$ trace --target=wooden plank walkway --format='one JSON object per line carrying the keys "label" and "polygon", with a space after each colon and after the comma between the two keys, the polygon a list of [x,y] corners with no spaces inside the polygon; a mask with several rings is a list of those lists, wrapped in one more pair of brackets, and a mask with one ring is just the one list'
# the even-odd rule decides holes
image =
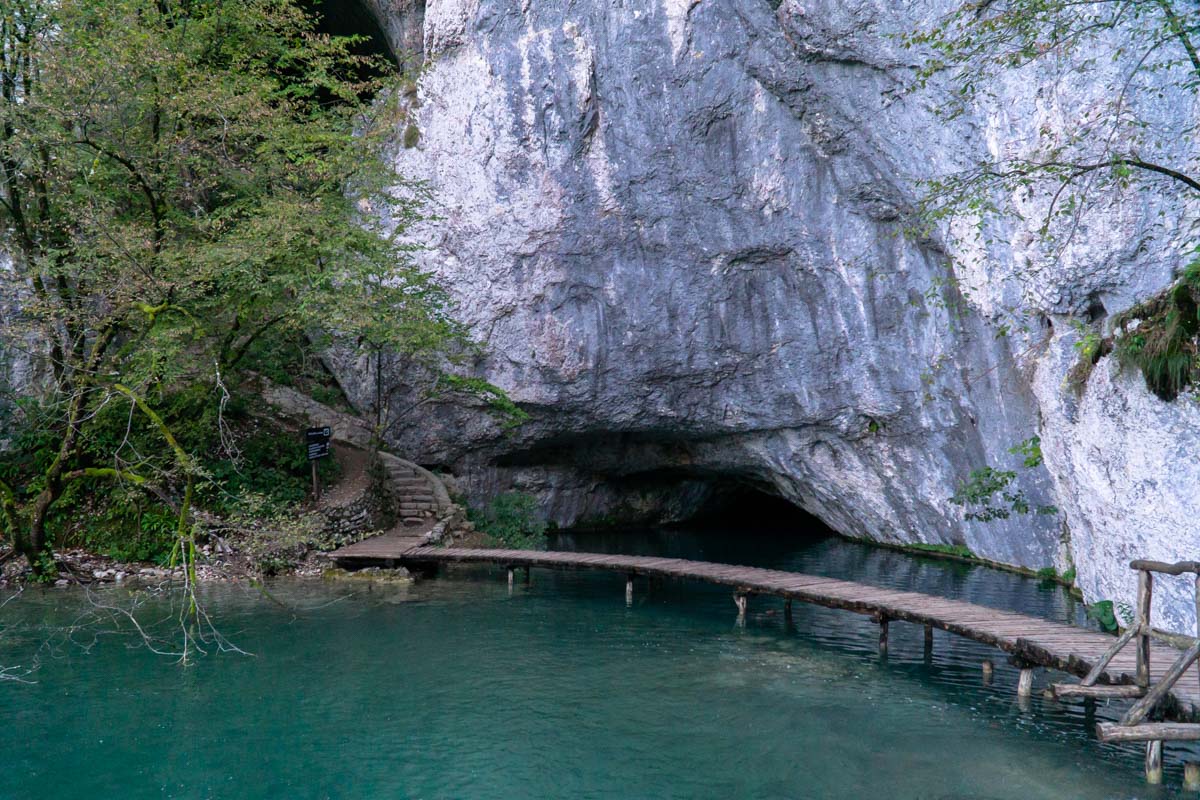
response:
{"label": "wooden plank walkway", "polygon": [[[372,564],[490,563],[510,568],[601,569],[626,575],[697,580],[732,587],[736,593],[773,596],[871,616],[881,622],[897,620],[939,629],[1004,650],[1028,666],[1045,666],[1082,677],[1116,640],[1109,635],[1036,617],[927,594],[877,587],[850,581],[793,572],[682,559],[574,552],[452,548],[415,546],[404,540],[378,541],[390,537],[378,537],[330,554],[336,562],[361,566]],[[1200,672],[1193,666],[1173,691],[1172,716],[1185,719],[1200,717]],[[1136,667],[1131,647],[1112,661],[1106,673],[1110,683],[1132,684]],[[1150,661],[1152,682],[1159,681],[1179,655],[1179,650],[1154,641]]]}

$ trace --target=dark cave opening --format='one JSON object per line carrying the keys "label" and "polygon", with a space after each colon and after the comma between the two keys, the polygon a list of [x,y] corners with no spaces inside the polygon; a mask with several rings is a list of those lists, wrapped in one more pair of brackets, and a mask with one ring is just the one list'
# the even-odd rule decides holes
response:
{"label": "dark cave opening", "polygon": [[[304,0],[303,7],[317,18],[316,28],[318,33],[336,37],[358,37],[359,41],[350,48],[353,55],[373,58],[377,61],[384,59],[389,65],[389,71],[395,70],[396,60],[385,34],[371,11],[360,0]],[[382,72],[378,65],[374,66],[364,65],[359,68],[357,77],[364,81],[378,77]]]}
{"label": "dark cave opening", "polygon": [[551,549],[622,553],[692,559],[724,563],[774,566],[812,547],[822,548],[839,534],[815,516],[776,494],[772,488],[741,474],[727,475],[683,473],[676,469],[623,476],[611,485],[630,498],[665,494],[682,500],[659,509],[685,513],[667,514],[667,518],[627,518],[618,512],[598,526],[587,525],[569,526],[550,534],[549,543]]}
{"label": "dark cave opening", "polygon": [[770,490],[739,480],[717,480],[713,484],[709,498],[687,519],[677,524],[700,530],[717,529],[727,530],[739,527],[750,528],[763,533],[777,533],[795,537],[822,538],[837,534],[817,517]]}

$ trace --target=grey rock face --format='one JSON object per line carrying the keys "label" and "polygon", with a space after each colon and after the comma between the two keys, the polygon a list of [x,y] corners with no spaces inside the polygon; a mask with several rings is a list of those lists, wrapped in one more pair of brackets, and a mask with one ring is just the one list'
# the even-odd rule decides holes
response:
{"label": "grey rock face", "polygon": [[[413,232],[428,247],[423,261],[445,281],[489,355],[476,367],[533,415],[516,433],[505,433],[480,410],[449,405],[397,434],[395,444],[421,461],[449,466],[477,499],[511,487],[535,493],[560,525],[609,514],[672,518],[694,511],[718,481],[743,481],[789,499],[845,534],[885,541],[965,544],[981,556],[1018,565],[1067,567],[1072,546],[1082,585],[1091,600],[1127,592],[1127,556],[1184,553],[1194,541],[1165,544],[1175,523],[1195,518],[1194,498],[1170,504],[1162,495],[1183,492],[1183,483],[1145,482],[1115,505],[1096,499],[1164,466],[1196,476],[1183,451],[1138,461],[1151,430],[1194,424],[1104,364],[1075,417],[1066,413],[1061,384],[1071,356],[1062,318],[1099,303],[1112,313],[1168,283],[1175,265],[1164,255],[1179,232],[1165,229],[1153,200],[1114,205],[1111,217],[1079,235],[1055,267],[1033,272],[1036,221],[1013,219],[993,244],[905,237],[919,179],[964,167],[987,148],[1018,149],[1029,131],[1095,99],[1084,81],[1050,103],[1028,99],[1028,75],[998,77],[993,103],[949,126],[932,115],[937,89],[914,96],[901,91],[914,59],[890,37],[947,8],[946,4],[786,0],[777,8],[762,0],[625,0],[579,3],[496,0],[430,0],[421,12],[425,69],[412,115],[422,135],[416,148],[397,148],[396,168],[432,187],[439,220]],[[1018,471],[1018,486],[1034,505],[1057,505],[1063,514],[972,523],[948,499],[972,470],[986,465]],[[1009,448],[1037,433],[1047,439],[1047,468],[1023,470]],[[1107,431],[1118,397],[1138,416],[1140,426],[1114,438]],[[393,29],[412,31],[417,10],[373,0]],[[369,380],[348,363],[340,371],[353,400],[369,406]],[[1145,522],[1147,505],[1162,517],[1131,538],[1125,513]],[[1109,472],[1084,468],[1096,450]]]}

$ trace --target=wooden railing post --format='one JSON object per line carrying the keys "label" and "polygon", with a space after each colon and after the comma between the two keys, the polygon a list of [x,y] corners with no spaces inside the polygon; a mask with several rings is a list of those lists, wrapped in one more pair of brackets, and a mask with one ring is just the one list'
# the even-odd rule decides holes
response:
{"label": "wooden railing post", "polygon": [[1139,627],[1136,656],[1136,683],[1139,687],[1148,688],[1150,683],[1150,621],[1153,580],[1152,572],[1142,568],[1138,573],[1136,623]]}
{"label": "wooden railing post", "polygon": [[[1200,639],[1200,571],[1196,575],[1194,585],[1194,600],[1196,615],[1196,628],[1197,638]],[[1197,670],[1198,678],[1198,683],[1200,683],[1200,666]],[[1197,778],[1200,779],[1200,774]]]}

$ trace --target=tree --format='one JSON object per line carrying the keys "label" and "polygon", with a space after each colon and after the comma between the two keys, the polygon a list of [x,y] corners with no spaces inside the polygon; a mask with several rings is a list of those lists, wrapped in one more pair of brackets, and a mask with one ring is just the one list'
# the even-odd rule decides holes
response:
{"label": "tree", "polygon": [[[202,471],[156,408],[168,395],[194,383],[225,386],[244,367],[247,354],[263,337],[288,330],[316,338],[331,334],[351,343],[368,334],[378,346],[452,351],[464,337],[447,315],[446,296],[395,242],[419,212],[419,195],[384,165],[397,118],[389,66],[353,52],[354,40],[318,35],[313,18],[292,0],[6,0],[0,12],[0,249],[12,257],[12,293],[25,292],[20,315],[7,321],[4,338],[11,348],[29,340],[43,344],[49,382],[19,398],[25,423],[53,446],[34,472],[0,472],[0,512],[4,534],[42,576],[52,572],[47,525],[53,508],[75,481],[106,480],[153,493],[177,513],[178,556],[190,565],[193,486]],[[159,453],[130,453],[124,442],[108,444],[95,438],[95,420],[116,403],[159,434]]]}
{"label": "tree", "polygon": [[[1061,124],[1040,126],[1030,141],[1017,142],[1012,151],[993,153],[965,170],[929,181],[923,209],[928,223],[956,222],[952,229],[987,246],[1002,228],[992,226],[997,219],[1035,218],[1044,261],[1057,262],[1078,235],[1088,214],[1104,215],[1139,193],[1185,202],[1200,199],[1200,166],[1195,148],[1179,147],[1197,137],[1195,104],[1200,86],[1200,7],[1177,0],[967,0],[928,29],[904,37],[905,43],[929,54],[918,73],[917,86],[924,86],[932,77],[948,78],[951,99],[938,113],[951,120],[965,113],[1009,70],[1019,75],[1043,68],[1057,79],[1098,87],[1096,101],[1065,110]],[[1112,327],[1119,335],[1087,348],[1070,380],[1075,387],[1084,384],[1093,362],[1114,348],[1120,361],[1140,368],[1150,389],[1168,401],[1200,375],[1197,306],[1200,295],[1200,264],[1188,235],[1181,246],[1182,275],[1162,295],[1115,317]],[[1042,91],[1047,83],[1034,73],[1023,85]],[[1176,220],[1185,232],[1192,221]]]}
{"label": "tree", "polygon": [[948,179],[932,181],[929,207],[936,218],[955,214],[1000,212],[997,198],[1040,191],[1050,192],[1042,232],[1051,236],[1055,217],[1078,220],[1090,197],[1108,186],[1123,189],[1146,181],[1156,191],[1200,192],[1200,170],[1192,160],[1178,164],[1173,153],[1178,140],[1196,135],[1195,122],[1180,128],[1163,128],[1138,100],[1179,91],[1195,97],[1200,84],[1200,58],[1195,47],[1200,30],[1200,9],[1187,9],[1176,0],[968,0],[930,28],[904,37],[905,44],[933,52],[918,72],[918,86],[936,75],[950,77],[951,101],[938,112],[949,120],[964,114],[1003,70],[1022,70],[1050,60],[1088,76],[1107,62],[1119,64],[1120,78],[1106,87],[1106,100],[1083,112],[1064,128],[1042,129],[1022,157],[994,157]]}

